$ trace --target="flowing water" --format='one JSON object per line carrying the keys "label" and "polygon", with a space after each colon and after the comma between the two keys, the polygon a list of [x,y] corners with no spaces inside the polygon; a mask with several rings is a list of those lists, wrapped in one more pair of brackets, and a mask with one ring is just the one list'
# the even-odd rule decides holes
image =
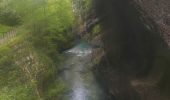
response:
{"label": "flowing water", "polygon": [[71,49],[65,52],[66,58],[66,59],[64,67],[63,75],[62,75],[65,82],[68,83],[69,88],[70,86],[70,91],[68,95],[69,96],[69,100],[106,100],[104,94],[102,90],[98,84],[93,74],[89,65],[91,61],[92,46],[85,42],[82,42],[81,40],[81,42]]}

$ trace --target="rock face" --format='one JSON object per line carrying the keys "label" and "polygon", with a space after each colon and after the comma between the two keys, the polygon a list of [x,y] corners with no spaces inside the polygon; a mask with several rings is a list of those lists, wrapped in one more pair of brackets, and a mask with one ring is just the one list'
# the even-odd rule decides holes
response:
{"label": "rock face", "polygon": [[138,4],[142,10],[143,9],[145,11],[147,16],[153,19],[153,20],[156,24],[162,34],[161,34],[165,41],[167,42],[168,46],[170,46],[170,1],[168,0],[148,0],[150,1],[146,0],[135,0],[136,4]]}
{"label": "rock face", "polygon": [[169,76],[170,68],[168,67],[170,64],[170,49],[169,51],[170,43],[169,45],[170,37],[169,35],[170,31],[170,14],[170,5],[170,1],[166,0],[105,0],[94,0],[95,10],[98,18],[102,18],[103,19],[100,23],[102,27],[101,35],[101,39],[103,42],[103,46],[100,50],[95,52],[103,52],[94,54],[94,61],[96,65],[95,70],[97,76],[106,89],[110,95],[110,99],[123,100],[169,100],[170,98],[168,98],[170,86],[169,84],[170,82]]}

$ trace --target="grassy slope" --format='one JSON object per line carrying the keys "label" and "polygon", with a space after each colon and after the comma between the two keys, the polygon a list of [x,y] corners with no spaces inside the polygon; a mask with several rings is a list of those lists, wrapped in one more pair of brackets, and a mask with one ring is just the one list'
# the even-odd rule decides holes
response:
{"label": "grassy slope", "polygon": [[9,31],[10,31],[11,27],[9,26],[4,25],[0,24],[0,36],[1,36],[5,33]]}
{"label": "grassy slope", "polygon": [[[0,58],[0,88],[0,100],[11,100],[15,98],[15,99],[20,100],[35,100],[36,97],[34,93],[35,93],[31,84],[25,84],[26,80],[26,78],[23,71],[21,70],[20,66],[19,66],[15,63],[15,59],[13,55],[15,54],[13,46],[17,44],[18,40],[18,38],[16,38],[16,39],[12,41],[8,44],[5,44],[0,46],[0,53],[1,51]],[[16,95],[19,94],[21,95]],[[29,96],[30,95],[32,96]]]}
{"label": "grassy slope", "polygon": [[[24,43],[28,34],[21,34],[7,44],[1,45],[0,48],[0,96],[0,100],[13,100],[14,98],[17,100],[38,100],[40,99],[37,94],[37,90],[38,88],[38,92],[42,92],[41,97],[44,100],[53,100],[57,98],[62,98],[62,94],[66,89],[63,83],[56,77],[55,71],[57,71],[56,67],[52,66],[54,65],[49,58],[36,50],[30,45],[27,45],[30,43]],[[40,76],[36,79],[32,76],[27,76],[28,72],[24,70],[22,70],[26,68],[24,65],[20,64],[16,64],[16,61],[19,60],[22,62],[22,59],[25,59],[25,54],[27,55],[28,52],[34,52],[36,56],[37,54],[38,63],[41,65],[37,65],[37,67],[40,72],[33,72],[35,71],[35,67],[31,65],[30,68],[32,69],[28,70],[33,74],[35,73]],[[25,50],[20,53],[20,55],[18,55],[15,47],[19,46],[22,44],[24,45],[20,48],[23,49],[21,50],[26,49],[26,52]],[[24,64],[28,65],[28,62]]]}
{"label": "grassy slope", "polygon": [[[57,69],[60,65],[61,59],[61,54],[57,51],[65,49],[62,44],[70,45],[70,41],[71,34],[68,28],[73,24],[73,18],[72,14],[68,9],[72,10],[70,4],[63,9],[57,3],[55,3],[59,8],[54,5],[45,5],[45,10],[51,10],[47,12],[45,16],[44,15],[44,6],[41,6],[37,9],[33,11],[36,13],[31,13],[31,16],[28,10],[28,15],[24,16],[27,18],[23,18],[24,22],[25,22],[22,28],[18,29],[20,34],[14,39],[10,43],[6,44],[0,46],[0,52],[0,71],[5,73],[0,73],[0,88],[0,100],[13,100],[14,98],[17,100],[39,100],[37,92],[38,91],[40,95],[43,100],[63,100],[62,94],[66,89],[63,83],[58,78],[56,74],[57,73]],[[16,60],[22,62],[23,59],[28,56],[30,52],[35,55],[32,57],[37,59],[31,62],[36,62],[39,64],[35,66],[29,65],[30,69],[29,70],[31,73],[23,69],[25,66],[21,64],[16,64]],[[0,30],[8,32],[10,28],[3,26]],[[16,50],[15,47],[19,47],[23,50]],[[62,5],[65,5],[61,0],[59,3]],[[24,64],[27,65],[30,63],[26,61]],[[18,51],[21,51],[21,53],[17,54]],[[52,54],[55,57],[51,57]],[[54,0],[48,0],[51,1],[56,1]],[[71,3],[67,1],[66,3]],[[21,43],[23,45],[20,47]],[[14,3],[17,4],[17,2]],[[18,0],[13,0],[16,1]],[[24,3],[25,4],[26,0]],[[21,6],[16,6],[19,7]]]}

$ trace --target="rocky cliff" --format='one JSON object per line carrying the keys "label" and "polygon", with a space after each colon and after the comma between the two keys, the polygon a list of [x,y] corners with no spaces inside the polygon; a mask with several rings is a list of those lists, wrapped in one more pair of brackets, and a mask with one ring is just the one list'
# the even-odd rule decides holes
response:
{"label": "rocky cliff", "polygon": [[[99,44],[98,48],[94,50],[93,57],[94,71],[104,87],[106,87],[106,91],[110,94],[110,99],[123,100],[169,100],[168,94],[169,95],[170,84],[169,75],[170,69],[168,68],[170,59],[169,42],[169,16],[169,8],[170,2],[167,0],[149,0],[151,1],[143,0],[109,0],[105,1],[101,0],[94,0],[94,7],[95,11],[94,15],[96,15],[98,19],[101,19],[100,23],[96,25],[100,25],[100,29],[93,37],[93,39],[87,39],[92,41],[95,44]],[[93,30],[90,34],[94,34]],[[84,36],[87,37],[90,33],[89,34]]]}

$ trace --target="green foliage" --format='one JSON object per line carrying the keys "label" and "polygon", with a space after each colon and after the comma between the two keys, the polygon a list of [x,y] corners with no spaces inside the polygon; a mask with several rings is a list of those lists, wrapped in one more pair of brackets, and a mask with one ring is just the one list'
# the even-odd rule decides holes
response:
{"label": "green foliage", "polygon": [[21,86],[11,87],[5,87],[0,90],[0,100],[37,100],[34,90],[32,87],[24,85],[19,85]]}
{"label": "green foliage", "polygon": [[[47,55],[53,59],[58,59],[53,55],[55,54],[57,55],[58,53],[63,51],[71,46],[73,42],[72,42],[74,38],[74,34],[72,32],[72,27],[74,23],[74,15],[72,11],[71,1],[69,0],[47,0],[43,5],[39,5],[37,9],[33,11],[31,15],[28,14],[27,17],[29,16],[33,19],[25,20],[28,21],[28,28],[32,30],[31,31],[32,34],[30,38],[33,44],[37,49],[41,50],[47,54]],[[26,17],[25,19],[27,19]]]}
{"label": "green foliage", "polygon": [[96,24],[92,30],[92,37],[97,36],[95,35],[99,34],[100,31],[101,33],[101,27],[98,23],[97,26]]}
{"label": "green foliage", "polygon": [[10,9],[6,8],[4,8],[2,9],[1,7],[0,12],[0,23],[5,24],[11,26],[18,25],[21,21],[20,22],[20,17],[15,10]]}
{"label": "green foliage", "polygon": [[[46,54],[42,54],[43,52],[35,50],[37,53],[37,57],[38,55],[39,63],[40,61],[42,66],[43,64],[43,68],[40,69],[45,69],[39,73],[38,76],[39,76],[37,80],[36,84],[39,88],[41,92],[42,90],[42,98],[45,100],[64,100],[60,98],[63,96],[62,95],[66,90],[65,84],[60,80],[59,79],[57,76],[57,69],[59,68],[54,65],[58,65],[58,67],[61,60],[57,59],[56,60],[57,64],[54,63]],[[60,58],[59,56],[58,58]]]}
{"label": "green foliage", "polygon": [[10,45],[5,45],[0,47],[0,79],[0,100],[32,100],[37,100],[34,92],[35,92],[32,86],[28,85],[25,84],[27,84],[25,80],[25,76],[23,72],[20,67],[15,64],[15,59],[13,55],[14,55],[14,52]]}
{"label": "green foliage", "polygon": [[11,52],[10,48],[6,47],[4,47],[0,49],[1,54],[0,55],[0,81],[1,79],[0,85],[2,86],[8,84],[12,81],[14,80],[11,80],[10,76],[12,75],[12,77],[14,77],[16,76],[12,74],[15,74],[13,72],[15,68],[15,64],[13,64],[13,61],[11,55],[10,57]]}
{"label": "green foliage", "polygon": [[86,10],[86,11],[90,11],[92,7],[92,0],[85,0],[84,2],[84,6]]}
{"label": "green foliage", "polygon": [[[62,94],[66,90],[65,86],[56,76],[57,70],[62,61],[62,57],[61,52],[73,45],[74,34],[72,31],[72,27],[75,22],[74,16],[72,8],[72,0],[9,0],[4,2],[5,7],[1,7],[3,5],[0,5],[0,24],[1,23],[11,26],[20,24],[22,21],[22,25],[18,29],[20,34],[17,37],[12,43],[10,41],[10,46],[4,46],[0,47],[0,73],[0,87],[3,87],[0,91],[0,100],[37,100],[37,92],[40,92],[42,99],[49,100],[53,100],[60,99]],[[22,57],[20,59],[29,52],[35,53],[35,58],[38,63],[35,67],[39,69],[36,73],[36,77],[31,77],[33,72],[30,73],[30,78],[26,77],[26,74],[22,68],[23,66],[16,65],[16,59],[19,59],[14,57],[15,51],[13,47],[20,46],[18,45],[22,44],[22,49],[26,49],[22,54],[18,54],[17,58],[18,57]],[[2,28],[0,26],[0,30],[5,31],[9,31],[8,29]]]}
{"label": "green foliage", "polygon": [[9,31],[10,31],[11,27],[9,26],[4,25],[0,24],[0,36],[1,36],[5,33]]}
{"label": "green foliage", "polygon": [[45,94],[47,94],[45,96],[46,100],[57,100],[55,99],[60,100],[64,100],[63,95],[67,90],[63,82],[59,81],[56,81],[52,84],[51,84]]}
{"label": "green foliage", "polygon": [[9,26],[0,24],[0,37],[2,37],[5,33],[9,32],[12,28]]}

